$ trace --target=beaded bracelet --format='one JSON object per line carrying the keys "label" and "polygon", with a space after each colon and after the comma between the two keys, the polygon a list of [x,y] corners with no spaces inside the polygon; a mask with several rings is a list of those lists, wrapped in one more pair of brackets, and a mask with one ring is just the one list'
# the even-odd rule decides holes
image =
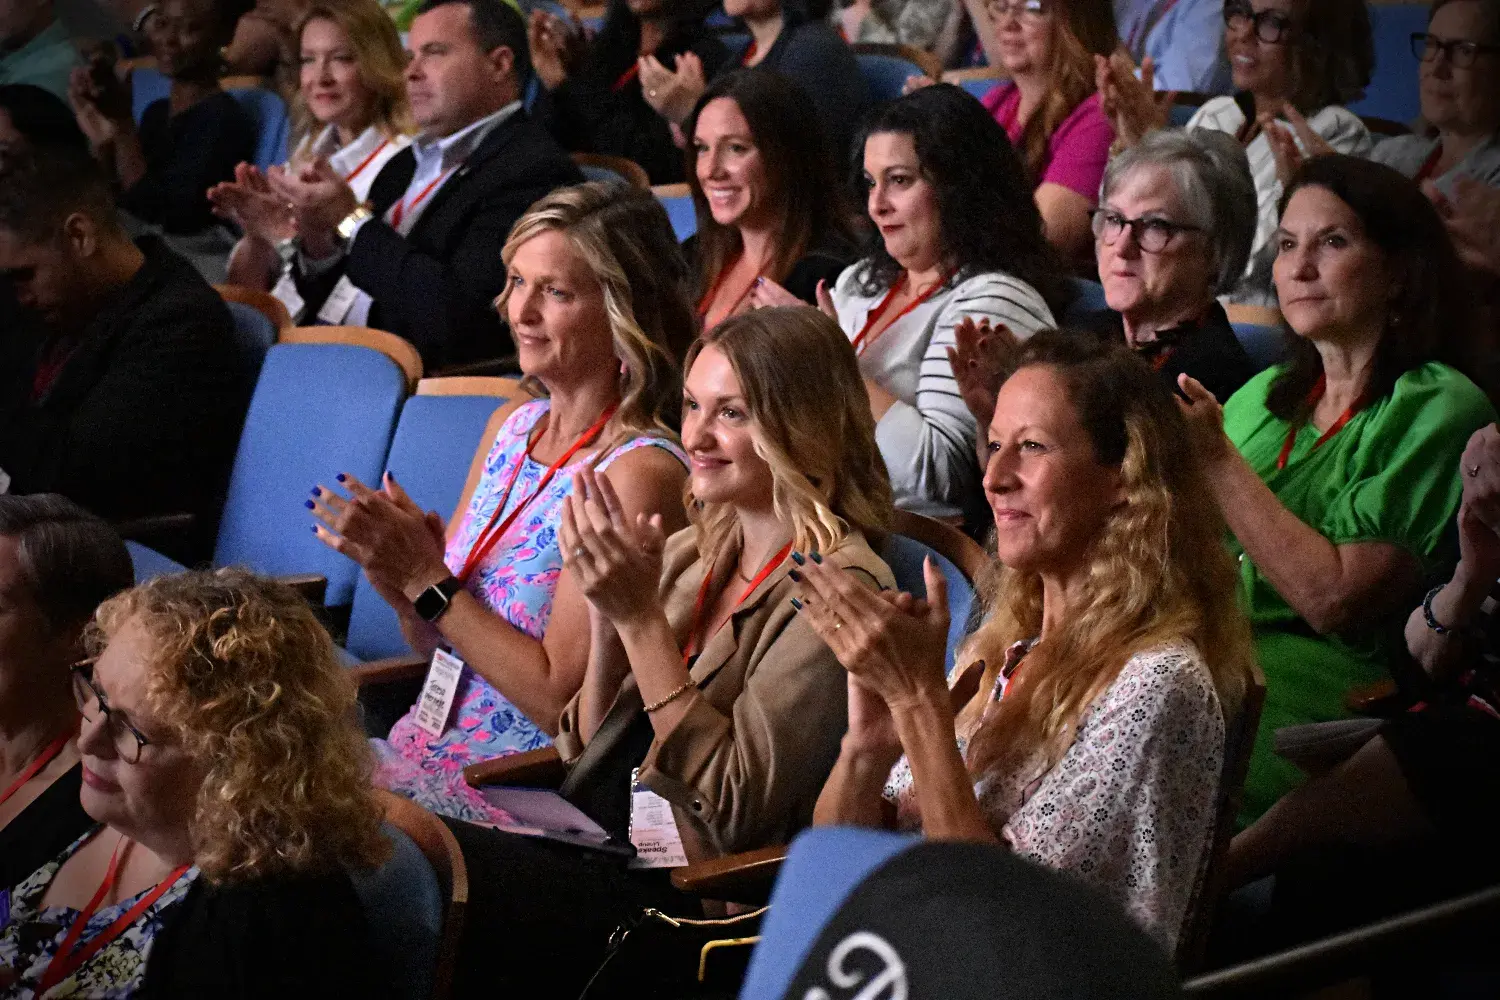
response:
{"label": "beaded bracelet", "polygon": [[675,700],[682,695],[695,686],[694,682],[690,679],[675,689],[663,698],[653,704],[644,707],[644,711],[648,714],[653,713]]}
{"label": "beaded bracelet", "polygon": [[1436,619],[1432,607],[1432,603],[1437,594],[1443,589],[1446,584],[1440,584],[1429,591],[1423,600],[1422,607],[1425,620],[1427,627],[1438,635],[1450,635],[1457,631],[1456,627],[1444,626]]}

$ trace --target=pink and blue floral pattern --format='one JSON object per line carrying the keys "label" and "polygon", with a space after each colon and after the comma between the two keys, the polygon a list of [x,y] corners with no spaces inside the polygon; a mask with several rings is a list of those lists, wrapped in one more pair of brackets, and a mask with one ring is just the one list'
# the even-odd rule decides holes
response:
{"label": "pink and blue floral pattern", "polygon": [[[433,812],[481,822],[491,809],[463,780],[462,769],[471,764],[550,745],[547,735],[484,679],[465,666],[447,731],[435,741],[417,726],[413,709],[390,730],[388,747],[376,746],[381,765],[378,779],[383,786],[413,799]],[[587,456],[558,471],[539,496],[528,505],[466,583],[471,594],[520,631],[540,641],[545,633],[562,564],[558,535],[563,501],[571,492],[573,475],[591,461]],[[449,541],[444,559],[457,575],[481,533],[489,525],[499,504],[504,503],[503,518],[535,492],[547,468],[526,456],[528,438],[550,406],[544,399],[520,407],[500,429],[461,523]],[[621,456],[642,447],[662,447],[686,465],[686,457],[676,443],[659,436],[639,436],[611,450],[596,466],[602,472]]]}

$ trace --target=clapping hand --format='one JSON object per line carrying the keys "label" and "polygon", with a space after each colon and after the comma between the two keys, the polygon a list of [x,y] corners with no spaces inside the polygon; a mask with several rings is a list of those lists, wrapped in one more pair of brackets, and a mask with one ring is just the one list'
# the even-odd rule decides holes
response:
{"label": "clapping hand", "polygon": [[955,330],[955,346],[947,349],[948,358],[961,395],[980,428],[987,427],[993,415],[997,396],[1001,386],[1012,367],[1019,345],[1017,338],[1004,324],[992,327],[989,318],[982,319],[977,325],[971,317],[965,317]]}
{"label": "clapping hand", "polygon": [[1178,397],[1176,401],[1188,427],[1188,436],[1194,449],[1203,463],[1207,466],[1227,454],[1232,450],[1224,429],[1223,408],[1212,393],[1196,380],[1184,373],[1178,377],[1178,385],[1186,399]]}
{"label": "clapping hand", "polygon": [[306,505],[320,523],[312,528],[323,544],[357,562],[378,592],[394,607],[415,599],[427,587],[445,579],[450,573],[444,561],[444,531],[441,517],[433,512],[422,512],[387,471],[380,490],[373,490],[351,475],[341,473],[337,480],[348,496],[321,485],[314,488]]}
{"label": "clapping hand", "polygon": [[359,205],[358,198],[345,180],[336,172],[324,157],[304,164],[270,167],[266,174],[270,189],[290,207],[305,250],[314,258],[328,257],[334,250],[334,239],[337,225]]}
{"label": "clapping hand", "polygon": [[807,304],[780,285],[768,278],[758,278],[751,288],[748,297],[749,306],[753,309],[774,307],[803,306]]}
{"label": "clapping hand", "polygon": [[686,122],[699,98],[706,89],[706,80],[701,61],[695,53],[685,51],[676,57],[674,69],[669,70],[653,55],[642,56],[638,61],[640,81],[646,102],[670,123],[680,125]]}
{"label": "clapping hand", "polygon": [[638,621],[661,609],[658,594],[665,541],[660,514],[638,514],[632,525],[609,479],[590,468],[574,475],[574,487],[564,506],[559,536],[563,552],[563,564],[591,604],[617,625],[629,621]]}
{"label": "clapping hand", "polygon": [[253,164],[241,163],[236,167],[234,180],[217,184],[209,190],[208,197],[216,215],[237,225],[247,236],[272,244],[292,237],[296,233],[295,220],[291,205],[274,191],[264,173]]}
{"label": "clapping hand", "polygon": [[1125,147],[1133,146],[1149,132],[1169,126],[1171,109],[1176,96],[1175,92],[1159,92],[1154,89],[1154,64],[1150,56],[1143,60],[1138,80],[1135,66],[1127,54],[1118,51],[1109,57],[1095,55],[1096,87],[1101,97],[1101,111],[1114,125],[1118,140]]}
{"label": "clapping hand", "polygon": [[582,27],[575,21],[569,21],[542,10],[532,10],[527,26],[530,56],[533,68],[544,87],[553,91],[566,80],[584,49],[585,39]]}
{"label": "clapping hand", "polygon": [[1321,136],[1314,131],[1300,112],[1288,102],[1283,104],[1283,113],[1289,124],[1284,125],[1269,114],[1261,115],[1257,121],[1266,136],[1277,168],[1278,177],[1284,187],[1290,184],[1296,172],[1307,159],[1335,153],[1335,149]]}
{"label": "clapping hand", "polygon": [[1493,277],[1500,277],[1500,190],[1466,176],[1456,176],[1453,181],[1451,198],[1443,194],[1432,181],[1423,182],[1423,190],[1438,209],[1461,260],[1472,269],[1486,272]]}
{"label": "clapping hand", "polygon": [[1462,497],[1458,520],[1461,561],[1476,579],[1492,582],[1500,577],[1500,431],[1494,423],[1472,434],[1461,458]]}
{"label": "clapping hand", "polygon": [[88,67],[77,67],[70,74],[68,95],[78,126],[96,151],[109,146],[115,141],[121,130],[120,120],[107,114],[103,106],[102,94]]}

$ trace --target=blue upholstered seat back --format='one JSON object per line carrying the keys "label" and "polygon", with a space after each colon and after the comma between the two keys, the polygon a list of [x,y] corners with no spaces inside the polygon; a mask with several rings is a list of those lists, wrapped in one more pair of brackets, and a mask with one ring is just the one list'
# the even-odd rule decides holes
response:
{"label": "blue upholstered seat back", "polygon": [[965,634],[965,630],[976,592],[956,565],[943,556],[919,541],[900,535],[891,535],[882,556],[893,571],[898,588],[919,597],[926,598],[926,587],[923,572],[923,559],[928,555],[934,556],[947,584],[950,619],[945,671],[951,673],[954,666],[954,655]]}
{"label": "blue upholstered seat back", "polygon": [[427,1000],[431,995],[445,911],[444,889],[435,870],[414,841],[399,829],[387,822],[381,829],[393,847],[392,857],[374,872],[355,872],[350,876],[363,907],[377,951],[388,959],[388,973],[393,976],[394,995],[402,1000]]}

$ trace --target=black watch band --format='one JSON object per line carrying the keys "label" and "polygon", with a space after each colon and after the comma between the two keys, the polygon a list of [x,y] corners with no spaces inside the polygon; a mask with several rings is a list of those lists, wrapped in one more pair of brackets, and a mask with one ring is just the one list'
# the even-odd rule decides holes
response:
{"label": "black watch band", "polygon": [[462,583],[455,577],[451,575],[445,579],[426,588],[413,603],[414,609],[419,617],[429,623],[435,623],[448,609],[452,600],[463,587]]}

